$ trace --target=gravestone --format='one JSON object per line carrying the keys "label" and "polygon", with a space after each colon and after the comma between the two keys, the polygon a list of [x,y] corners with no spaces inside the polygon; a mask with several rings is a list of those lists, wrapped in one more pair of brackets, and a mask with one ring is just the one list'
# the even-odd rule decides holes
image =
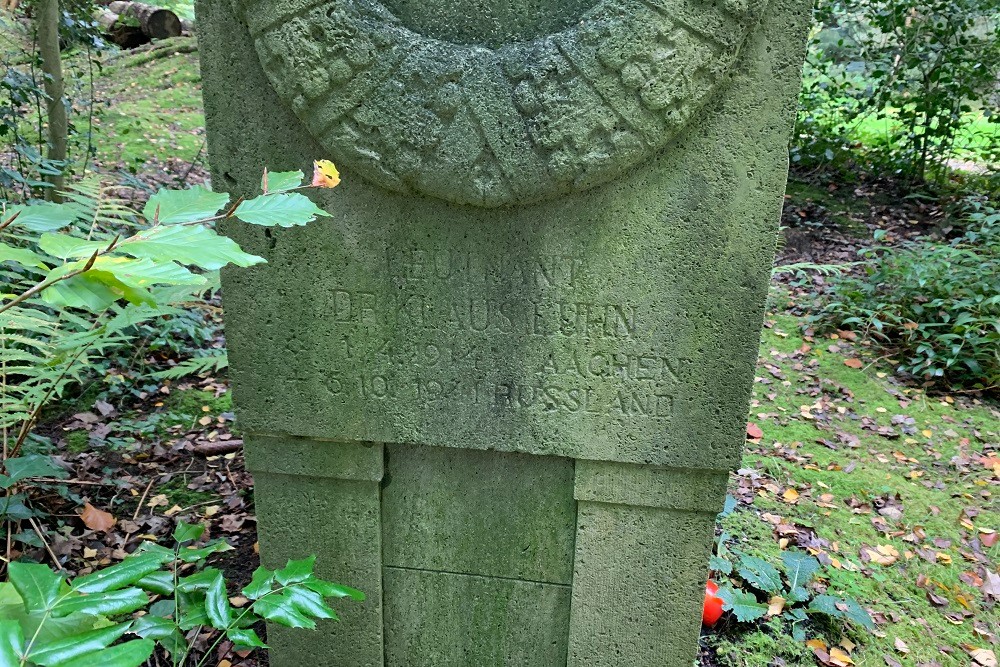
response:
{"label": "gravestone", "polygon": [[238,195],[254,196],[263,170],[308,169],[313,158],[333,158],[346,176],[340,188],[315,194],[331,216],[303,228],[266,230],[232,225],[226,230],[269,263],[224,275],[226,326],[238,416],[255,482],[262,560],[270,566],[316,553],[322,574],[368,593],[316,632],[270,630],[272,666],[688,666],[694,659],[715,516],[723,504],[728,471],[739,465],[783,189],[810,2],[794,0],[201,0],[199,28],[213,183]]}

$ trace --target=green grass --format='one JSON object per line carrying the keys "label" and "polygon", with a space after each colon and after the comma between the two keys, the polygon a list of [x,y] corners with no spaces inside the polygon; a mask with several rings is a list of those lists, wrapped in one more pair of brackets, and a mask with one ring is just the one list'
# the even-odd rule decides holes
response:
{"label": "green grass", "polygon": [[[801,333],[802,319],[784,315],[773,317],[761,344],[761,360],[785,375],[786,383],[774,377],[767,368],[758,367],[758,382],[750,418],[765,432],[761,443],[750,446],[743,465],[763,473],[779,490],[758,492],[751,507],[744,507],[721,520],[724,531],[738,537],[738,550],[779,563],[781,547],[771,525],[760,518],[763,513],[780,516],[786,522],[812,527],[830,546],[824,550],[839,566],[823,570],[830,593],[855,598],[864,606],[892,620],[873,633],[851,631],[850,638],[859,645],[852,657],[857,665],[884,667],[883,654],[893,655],[905,665],[936,661],[943,665],[969,664],[959,645],[988,646],[973,630],[975,621],[995,629],[1000,614],[986,605],[981,591],[962,580],[963,574],[975,571],[977,566],[963,555],[973,553],[967,541],[980,529],[1000,529],[1000,511],[991,491],[997,488],[997,477],[977,460],[986,443],[1000,441],[1000,418],[996,407],[972,400],[953,402],[890,382],[892,367],[883,360],[856,370],[843,363],[857,351],[827,351],[829,346],[841,342],[827,337],[805,342]],[[812,664],[812,659],[794,663],[773,624],[734,634],[732,627],[707,640],[718,648],[721,663],[733,667],[768,666],[771,654],[783,656],[789,664]],[[855,512],[848,501],[856,505],[897,493],[903,510],[901,519],[884,518],[889,534],[877,530],[871,520],[879,516],[874,510]],[[901,556],[891,565],[864,564],[859,555],[863,546],[892,545]],[[891,427],[900,435],[893,440],[862,428],[862,417],[876,426]],[[891,424],[894,414],[913,418],[912,433],[902,433],[899,424]],[[1000,544],[983,550],[994,572],[1000,559]],[[928,600],[927,587],[947,601],[947,607],[937,608]],[[836,642],[838,633],[812,627],[812,635]],[[852,448],[840,443],[839,434],[857,436],[859,446]],[[971,521],[972,529],[960,523],[963,511],[979,511]],[[917,545],[903,538],[921,530],[927,536]],[[796,502],[787,502],[782,493],[792,487],[800,494]],[[917,554],[917,547],[939,556],[932,564]],[[893,645],[898,637],[911,651],[904,657]],[[954,656],[942,655],[939,646],[954,647]],[[951,463],[957,455],[969,460],[966,466]],[[834,444],[835,450],[818,443],[821,438]],[[824,411],[814,408],[822,399]]]}
{"label": "green grass", "polygon": [[130,65],[127,59],[107,69],[99,82],[100,97],[109,103],[98,110],[94,120],[98,162],[104,165],[120,164],[140,170],[147,161],[168,156],[192,162],[202,150],[204,143],[204,117],[201,107],[200,80],[196,54],[176,54],[137,65]]}

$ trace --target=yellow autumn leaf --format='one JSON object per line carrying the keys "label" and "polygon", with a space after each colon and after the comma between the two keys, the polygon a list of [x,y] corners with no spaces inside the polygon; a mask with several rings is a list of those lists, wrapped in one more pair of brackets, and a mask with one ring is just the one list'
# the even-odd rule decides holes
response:
{"label": "yellow autumn leaf", "polygon": [[340,184],[341,180],[339,172],[334,164],[328,160],[319,160],[314,162],[314,168],[313,179],[311,184],[313,187],[330,188],[335,188]]}
{"label": "yellow autumn leaf", "polygon": [[799,497],[799,493],[795,489],[789,488],[782,494],[782,498],[788,503],[795,503]]}
{"label": "yellow autumn leaf", "polygon": [[830,664],[836,665],[838,667],[847,667],[854,664],[852,658],[842,649],[838,647],[832,647],[829,652],[830,660]]}
{"label": "yellow autumn leaf", "polygon": [[774,596],[770,599],[767,612],[767,616],[770,617],[777,616],[781,614],[784,608],[785,600],[782,596]]}

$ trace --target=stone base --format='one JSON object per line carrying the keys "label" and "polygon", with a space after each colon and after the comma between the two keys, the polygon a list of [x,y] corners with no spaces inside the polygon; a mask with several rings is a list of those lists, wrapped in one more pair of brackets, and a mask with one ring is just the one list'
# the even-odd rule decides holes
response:
{"label": "stone base", "polygon": [[267,567],[280,567],[287,559],[316,554],[320,574],[363,590],[369,598],[362,604],[341,605],[342,622],[323,624],[318,632],[268,628],[274,667],[313,665],[364,667],[556,667],[636,667],[691,664],[700,626],[700,603],[713,536],[713,523],[724,497],[727,474],[495,452],[397,445],[385,446],[249,437],[247,444],[248,464],[255,476],[262,559]]}

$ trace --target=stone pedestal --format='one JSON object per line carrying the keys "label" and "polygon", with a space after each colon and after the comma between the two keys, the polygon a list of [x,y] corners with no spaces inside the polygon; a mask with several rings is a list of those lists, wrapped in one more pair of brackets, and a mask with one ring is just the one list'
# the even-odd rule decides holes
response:
{"label": "stone pedestal", "polygon": [[786,146],[793,116],[810,7],[806,0],[568,0],[552,1],[202,0],[198,10],[214,186],[252,196],[263,170],[307,169],[312,158],[333,158],[345,175],[340,188],[316,195],[333,217],[302,228],[274,230],[233,226],[226,230],[269,264],[224,275],[226,325],[238,415],[255,479],[262,557],[268,566],[315,553],[323,574],[365,591],[370,597],[315,633],[270,631],[273,666],[688,666],[694,660],[714,517],[721,508],[728,471],[738,466],[786,171]]}

